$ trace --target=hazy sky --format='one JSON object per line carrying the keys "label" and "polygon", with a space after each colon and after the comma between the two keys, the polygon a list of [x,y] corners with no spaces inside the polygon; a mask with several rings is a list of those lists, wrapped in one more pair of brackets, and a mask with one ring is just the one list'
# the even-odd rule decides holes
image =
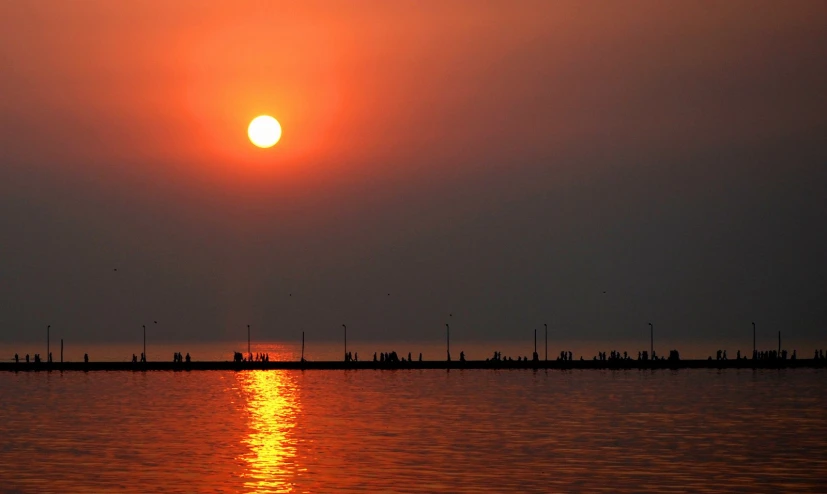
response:
{"label": "hazy sky", "polygon": [[[134,339],[141,324],[158,319],[159,340],[242,338],[249,322],[261,338],[295,339],[303,328],[316,338],[336,338],[346,322],[353,338],[439,340],[450,317],[455,338],[521,338],[547,321],[557,339],[646,339],[650,320],[665,340],[716,341],[750,336],[752,320],[768,340],[778,329],[798,339],[827,343],[827,3],[820,1],[619,2],[485,1],[302,2],[161,0],[0,0],[0,342],[40,339],[48,323],[61,338],[117,342]],[[260,113],[276,116],[285,130],[280,144],[267,151],[248,142],[245,126]]]}

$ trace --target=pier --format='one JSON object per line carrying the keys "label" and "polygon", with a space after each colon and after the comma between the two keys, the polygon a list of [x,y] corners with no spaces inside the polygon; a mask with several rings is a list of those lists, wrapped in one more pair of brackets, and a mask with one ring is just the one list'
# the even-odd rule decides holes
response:
{"label": "pier", "polygon": [[236,362],[230,361],[154,362],[81,362],[0,363],[0,372],[77,371],[91,372],[97,371],[227,371],[268,370],[426,370],[511,370],[613,370],[700,369],[772,369],[827,368],[827,359],[780,359],[772,360],[734,359],[730,360],[612,360],[528,361],[494,360],[385,362],[361,361],[304,361]]}

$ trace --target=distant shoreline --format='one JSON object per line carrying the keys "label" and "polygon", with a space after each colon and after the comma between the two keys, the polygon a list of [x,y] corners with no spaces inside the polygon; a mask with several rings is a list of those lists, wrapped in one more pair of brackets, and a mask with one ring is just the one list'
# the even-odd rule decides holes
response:
{"label": "distant shoreline", "polygon": [[196,361],[187,363],[159,362],[136,363],[130,362],[105,362],[23,363],[0,363],[0,372],[100,371],[227,371],[266,370],[442,370],[501,370],[512,369],[535,370],[574,370],[579,369],[610,370],[703,369],[782,369],[805,368],[827,368],[827,359],[766,360],[734,359],[730,360],[668,360],[648,361],[628,360],[516,361],[422,361],[393,363],[366,361],[354,362],[332,361],[280,361],[260,362]]}

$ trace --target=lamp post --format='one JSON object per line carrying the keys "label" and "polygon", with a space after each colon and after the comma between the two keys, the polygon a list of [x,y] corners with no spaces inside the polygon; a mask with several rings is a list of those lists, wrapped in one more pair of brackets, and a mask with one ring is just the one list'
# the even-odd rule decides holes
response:
{"label": "lamp post", "polygon": [[50,325],[47,325],[47,352],[46,356],[47,360],[47,363],[51,363],[50,352]]}
{"label": "lamp post", "polygon": [[143,355],[144,361],[148,361],[146,350],[146,326],[142,324],[143,332]]}
{"label": "lamp post", "polygon": [[650,329],[650,353],[652,358],[654,359],[653,339],[653,325],[650,321],[649,323]]}
{"label": "lamp post", "polygon": [[248,337],[248,357],[250,362],[252,362],[251,343],[250,329],[250,325],[248,323],[247,327]]}
{"label": "lamp post", "polygon": [[548,361],[548,325],[544,323],[545,331],[545,361]]}
{"label": "lamp post", "polygon": [[446,323],[446,335],[447,355],[447,360],[449,361],[451,360],[450,353],[450,327],[448,323]]}
{"label": "lamp post", "polygon": [[347,361],[347,326],[344,324],[342,324],[344,337],[344,361]]}
{"label": "lamp post", "polygon": [[756,347],[756,326],[755,322],[752,322],[753,332],[753,355],[757,354],[756,353],[757,348]]}

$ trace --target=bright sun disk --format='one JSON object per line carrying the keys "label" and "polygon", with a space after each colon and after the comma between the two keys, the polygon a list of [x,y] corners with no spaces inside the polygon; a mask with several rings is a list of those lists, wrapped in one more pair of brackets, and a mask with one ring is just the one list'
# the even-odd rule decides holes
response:
{"label": "bright sun disk", "polygon": [[248,136],[251,142],[258,147],[263,148],[269,148],[276,144],[280,139],[282,132],[279,122],[273,117],[266,115],[261,115],[252,120],[248,127]]}

